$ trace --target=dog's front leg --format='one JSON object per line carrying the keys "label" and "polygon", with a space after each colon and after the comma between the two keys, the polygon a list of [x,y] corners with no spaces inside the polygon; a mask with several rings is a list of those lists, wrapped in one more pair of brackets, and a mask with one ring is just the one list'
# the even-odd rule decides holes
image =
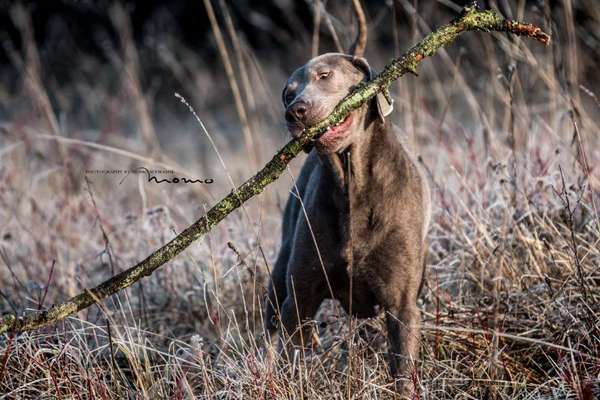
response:
{"label": "dog's front leg", "polygon": [[412,393],[416,390],[411,378],[416,367],[415,362],[417,360],[419,352],[420,324],[421,319],[420,312],[416,304],[412,302],[408,302],[397,307],[390,309],[386,314],[386,322],[388,334],[388,346],[390,373],[395,380],[397,390],[400,395],[408,395]]}
{"label": "dog's front leg", "polygon": [[298,348],[307,348],[312,342],[312,325],[310,321],[316,313],[323,299],[323,297],[314,291],[314,288],[304,287],[296,285],[296,288],[288,288],[288,295],[281,308],[281,328],[280,337],[282,346],[280,350],[287,350],[289,358],[293,356],[293,351]]}

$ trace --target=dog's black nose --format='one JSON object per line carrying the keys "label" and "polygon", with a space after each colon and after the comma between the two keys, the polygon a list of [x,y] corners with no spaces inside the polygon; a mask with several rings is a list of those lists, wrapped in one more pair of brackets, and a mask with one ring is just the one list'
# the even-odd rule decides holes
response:
{"label": "dog's black nose", "polygon": [[295,122],[299,121],[303,122],[308,110],[308,104],[303,101],[298,101],[288,106],[285,116],[287,122]]}

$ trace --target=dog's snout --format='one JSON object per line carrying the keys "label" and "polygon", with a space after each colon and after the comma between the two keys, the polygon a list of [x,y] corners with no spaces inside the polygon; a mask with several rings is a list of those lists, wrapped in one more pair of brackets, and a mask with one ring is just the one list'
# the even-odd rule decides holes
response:
{"label": "dog's snout", "polygon": [[299,121],[303,122],[308,112],[308,108],[309,106],[307,102],[303,101],[298,101],[288,106],[285,116],[287,122],[295,122]]}

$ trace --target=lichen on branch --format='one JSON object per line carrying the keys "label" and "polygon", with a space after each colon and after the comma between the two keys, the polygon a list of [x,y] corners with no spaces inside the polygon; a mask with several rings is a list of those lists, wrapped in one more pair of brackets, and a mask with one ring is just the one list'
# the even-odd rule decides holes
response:
{"label": "lichen on branch", "polygon": [[273,158],[256,174],[213,206],[208,212],[165,245],[154,252],[138,264],[114,276],[95,287],[86,290],[65,302],[53,305],[47,310],[27,315],[22,318],[12,315],[4,316],[0,321],[0,333],[29,331],[43,327],[65,318],[92,305],[150,275],[158,268],[174,258],[192,243],[202,237],[228,215],[248,200],[261,192],[281,175],[289,162],[301,152],[303,148],[319,137],[328,127],[341,121],[351,112],[360,107],[379,92],[386,92],[391,83],[407,73],[416,73],[417,66],[424,58],[432,56],[442,47],[454,41],[460,33],[467,31],[490,31],[505,32],[529,37],[548,45],[550,37],[535,26],[505,19],[493,10],[479,10],[475,6],[464,9],[461,15],[451,22],[432,32],[403,55],[386,66],[382,72],[370,81],[360,85],[341,101],[327,118],[305,130],[300,137],[289,142],[275,154]]}

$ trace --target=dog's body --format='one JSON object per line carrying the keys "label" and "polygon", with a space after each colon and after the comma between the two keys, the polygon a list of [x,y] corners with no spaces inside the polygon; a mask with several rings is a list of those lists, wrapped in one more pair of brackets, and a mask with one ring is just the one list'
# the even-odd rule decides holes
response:
{"label": "dog's body", "polygon": [[[379,310],[385,310],[389,340],[391,373],[395,376],[405,373],[407,360],[417,359],[420,315],[416,303],[423,277],[426,248],[425,237],[430,214],[428,185],[416,162],[397,138],[389,121],[385,120],[374,100],[353,113],[342,123],[326,132],[317,142],[307,158],[286,205],[282,227],[282,246],[273,270],[266,313],[267,328],[273,333],[276,328],[278,309],[283,327],[296,345],[309,341],[309,328],[298,329],[303,321],[312,318],[323,300],[332,297],[339,300],[347,312],[362,318],[375,316]],[[337,103],[359,82],[370,77],[370,69],[364,59],[331,52],[314,59],[293,74],[284,90],[284,102],[289,130],[296,136],[304,126],[308,126],[326,117]]]}

